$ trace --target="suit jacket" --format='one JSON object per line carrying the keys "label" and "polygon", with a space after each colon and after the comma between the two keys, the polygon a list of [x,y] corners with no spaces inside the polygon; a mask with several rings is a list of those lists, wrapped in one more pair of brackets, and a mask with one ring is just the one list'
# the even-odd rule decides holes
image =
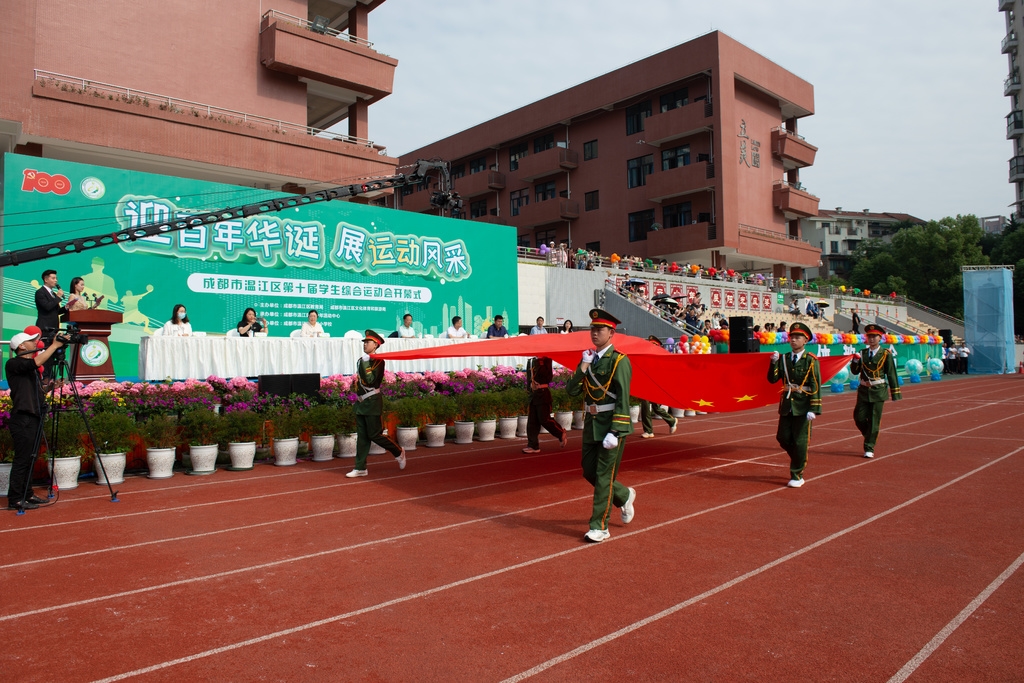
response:
{"label": "suit jacket", "polygon": [[37,317],[36,324],[43,332],[45,337],[48,331],[56,330],[60,326],[61,318],[66,317],[67,309],[61,305],[61,301],[56,295],[51,293],[46,287],[40,287],[35,293],[35,302],[37,310]]}
{"label": "suit jacket", "polygon": [[891,395],[892,401],[901,400],[901,392],[898,384],[895,361],[891,353],[886,349],[880,348],[873,358],[870,357],[870,349],[866,348],[861,351],[860,356],[851,361],[850,368],[852,373],[859,374],[860,384],[858,388],[857,400],[870,403],[887,401],[887,394]]}
{"label": "suit jacket", "polygon": [[368,362],[360,358],[357,362],[355,392],[360,397],[373,390],[378,390],[378,392],[365,399],[357,401],[354,407],[355,415],[381,415],[383,411],[383,397],[379,391],[384,375],[385,367],[385,360],[372,359]]}
{"label": "suit jacket", "polygon": [[586,374],[581,371],[582,361],[568,381],[566,389],[571,396],[584,396],[586,405],[614,405],[613,409],[591,415],[589,411],[585,412],[584,432],[589,432],[593,439],[600,441],[610,432],[615,432],[619,437],[633,433],[633,427],[630,415],[630,397],[631,365],[628,357],[609,347],[602,357],[593,361]]}
{"label": "suit jacket", "polygon": [[809,411],[821,415],[820,379],[821,375],[820,366],[816,356],[805,350],[799,360],[794,363],[791,358],[791,353],[780,353],[779,359],[770,364],[767,378],[770,383],[775,383],[781,380],[788,385],[795,385],[795,389],[784,386],[781,392],[779,415],[805,416]]}

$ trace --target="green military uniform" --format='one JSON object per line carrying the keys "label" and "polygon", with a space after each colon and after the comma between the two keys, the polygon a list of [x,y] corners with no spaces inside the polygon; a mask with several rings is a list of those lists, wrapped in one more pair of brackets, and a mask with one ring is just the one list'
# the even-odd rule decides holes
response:
{"label": "green military uniform", "polygon": [[[357,438],[355,470],[365,471],[371,442],[375,443],[389,452],[397,458],[401,457],[402,449],[383,433],[382,415],[383,409],[383,396],[379,393],[385,370],[385,361],[377,359],[365,360],[361,358],[357,361],[355,391],[358,400],[354,407],[357,426]],[[377,335],[372,335],[367,331],[368,338],[379,339]]]}
{"label": "green military uniform", "polygon": [[[610,343],[599,357],[595,357],[586,373],[581,370],[582,362],[567,382],[567,392],[573,396],[583,396],[585,400],[585,412],[581,462],[584,478],[595,487],[589,529],[607,531],[608,519],[612,506],[623,508],[630,499],[630,490],[616,480],[625,444],[625,437],[633,432],[629,394],[631,375],[631,365],[627,356],[617,352]],[[611,450],[604,448],[603,441],[610,432],[618,437],[618,445]],[[595,317],[594,324],[599,324]]]}
{"label": "green military uniform", "polygon": [[[792,487],[802,482],[807,459],[807,450],[811,433],[811,421],[806,418],[808,413],[821,414],[820,382],[821,374],[819,362],[813,354],[804,349],[798,359],[794,360],[795,353],[780,354],[780,358],[769,365],[768,378],[769,383],[784,382],[780,401],[777,440],[781,447],[790,455]],[[794,323],[790,331],[791,336],[795,328],[803,328],[807,332],[797,331],[810,339],[810,329],[801,323]]]}
{"label": "green military uniform", "polygon": [[[864,447],[865,457],[872,457],[877,440],[884,403],[890,395],[893,401],[902,399],[898,384],[895,361],[889,350],[880,348],[873,355],[870,348],[866,348],[851,362],[850,369],[853,374],[859,375],[860,384],[853,416],[856,425],[864,437]],[[868,325],[865,332],[870,334],[875,327],[875,334],[885,334],[883,329],[874,325]]]}
{"label": "green military uniform", "polygon": [[[666,422],[670,425],[670,434],[675,433],[678,423],[678,418],[674,417],[657,403],[653,404],[646,400],[640,400],[640,416],[644,435],[653,435],[653,417],[658,417]],[[661,341],[658,337],[652,335],[647,338],[652,343],[658,346],[662,346]]]}

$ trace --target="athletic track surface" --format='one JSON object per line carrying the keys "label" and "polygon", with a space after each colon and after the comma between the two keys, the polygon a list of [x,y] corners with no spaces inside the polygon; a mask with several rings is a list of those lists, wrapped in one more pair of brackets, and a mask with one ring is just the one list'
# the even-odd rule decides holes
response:
{"label": "athletic track surface", "polygon": [[776,444],[774,409],[684,418],[674,436],[658,421],[654,440],[629,437],[619,479],[637,490],[636,517],[627,528],[614,512],[611,541],[583,544],[592,493],[579,471],[580,432],[572,432],[566,450],[543,434],[541,455],[524,455],[522,439],[412,451],[404,472],[387,455],[371,457],[369,478],[345,479],[352,460],[312,463],[158,481],[133,476],[119,487],[121,502],[111,504],[104,488],[85,482],[48,509],[0,516],[0,675],[4,681],[496,681],[1021,681],[1024,672],[1024,375],[907,384],[902,402],[887,404],[875,459],[865,461],[852,417],[854,394],[826,395],[822,418],[815,422],[804,488],[787,489],[788,459]]}

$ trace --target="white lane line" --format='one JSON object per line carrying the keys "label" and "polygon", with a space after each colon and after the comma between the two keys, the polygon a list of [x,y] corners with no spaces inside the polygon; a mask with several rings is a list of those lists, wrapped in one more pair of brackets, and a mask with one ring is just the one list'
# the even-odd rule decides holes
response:
{"label": "white lane line", "polygon": [[987,600],[990,596],[1024,564],[1024,552],[1017,559],[977,596],[927,644],[894,675],[890,678],[888,683],[902,683],[932,654],[936,651],[949,636]]}
{"label": "white lane line", "polygon": [[[947,488],[1012,456],[1024,449],[1020,447],[1015,450],[935,488],[815,542],[724,583],[689,599],[576,648],[502,681],[501,683],[517,683],[617,639],[632,632],[672,615],[687,607],[697,603],[822,546],[894,513]],[[1015,569],[1024,559],[1023,554],[1011,568]]]}

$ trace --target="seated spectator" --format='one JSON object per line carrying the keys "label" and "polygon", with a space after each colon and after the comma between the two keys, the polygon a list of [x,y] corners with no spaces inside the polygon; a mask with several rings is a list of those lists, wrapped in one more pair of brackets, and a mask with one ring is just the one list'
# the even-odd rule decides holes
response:
{"label": "seated spectator", "polygon": [[567,319],[559,330],[560,334],[566,334],[574,332],[572,321]]}
{"label": "seated spectator", "polygon": [[452,325],[448,329],[446,333],[447,337],[453,339],[468,338],[469,334],[464,328],[462,324],[462,319],[459,315],[452,318]]}
{"label": "seated spectator", "polygon": [[503,316],[499,315],[495,315],[493,324],[489,326],[486,332],[486,338],[499,338],[508,337],[508,330],[505,328],[504,323]]}
{"label": "seated spectator", "polygon": [[544,318],[539,316],[536,320],[536,325],[532,328],[530,330],[529,334],[532,335],[543,334],[547,334],[547,331],[544,326]]}
{"label": "seated spectator", "polygon": [[398,330],[399,336],[401,338],[414,338],[418,335],[413,327],[413,318],[411,314],[407,313],[403,316],[402,323]]}
{"label": "seated spectator", "polygon": [[177,304],[173,307],[171,319],[166,322],[161,331],[161,336],[192,336],[193,332],[188,318],[186,309],[183,304]]}
{"label": "seated spectator", "polygon": [[720,329],[724,330],[728,330],[729,328],[729,323],[727,318],[723,315],[720,319]]}
{"label": "seated spectator", "polygon": [[302,324],[300,332],[300,337],[321,337],[324,335],[324,331],[318,320],[318,313],[315,309],[308,312],[307,321]]}

